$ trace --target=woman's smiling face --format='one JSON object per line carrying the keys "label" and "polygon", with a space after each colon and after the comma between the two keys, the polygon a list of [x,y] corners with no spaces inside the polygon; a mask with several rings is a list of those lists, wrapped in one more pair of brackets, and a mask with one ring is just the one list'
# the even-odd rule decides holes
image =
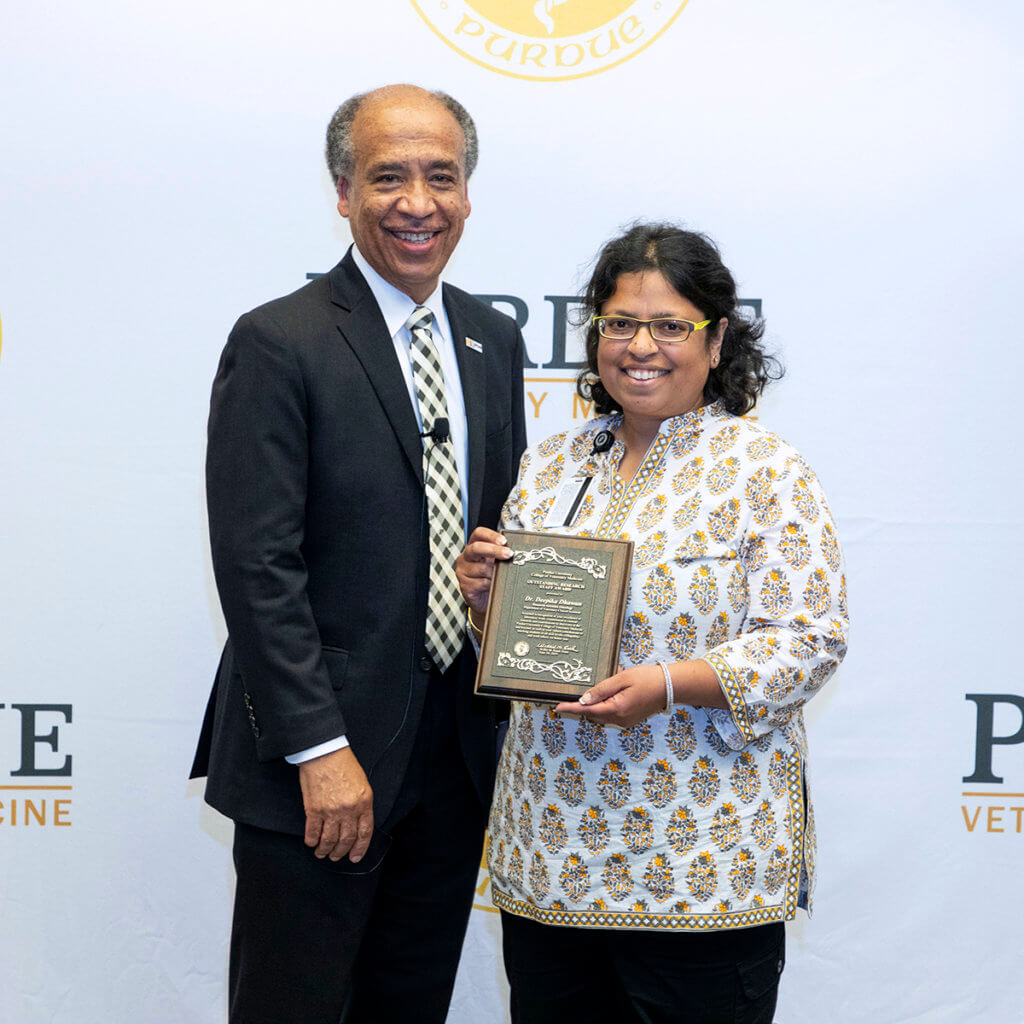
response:
{"label": "woman's smiling face", "polygon": [[[696,409],[704,404],[703,391],[711,366],[718,360],[725,320],[692,333],[684,342],[659,344],[653,340],[646,325],[640,325],[635,336],[627,342],[611,340],[601,337],[598,342],[597,361],[599,376],[610,397],[622,407],[625,422],[638,425],[647,420],[649,426]],[[600,315],[632,317],[637,319],[676,318],[698,323],[706,319],[705,314],[677,292],[659,271],[650,270],[623,274],[617,279],[614,293],[601,305]]]}

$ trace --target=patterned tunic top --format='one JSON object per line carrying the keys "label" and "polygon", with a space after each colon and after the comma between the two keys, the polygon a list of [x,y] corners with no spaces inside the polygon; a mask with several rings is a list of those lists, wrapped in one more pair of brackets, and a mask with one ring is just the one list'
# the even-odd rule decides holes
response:
{"label": "patterned tunic top", "polygon": [[[625,449],[620,440],[606,453],[593,454],[593,437],[603,428],[615,430],[622,418],[610,415],[549,438],[524,453],[518,481],[503,512],[503,527],[633,539],[635,547],[620,658],[623,666],[700,657],[713,665],[729,704],[728,710],[680,706],[622,730],[556,715],[543,704],[514,702],[490,817],[488,855],[494,903],[506,911],[547,923],[594,927],[701,930],[743,927],[794,918],[797,905],[810,908],[816,839],[806,776],[807,747],[801,708],[832,675],[846,650],[846,588],[839,545],[827,502],[813,472],[794,449],[756,423],[732,416],[716,404],[665,421],[631,483],[625,485],[616,471]],[[583,475],[595,476],[570,528],[546,521],[563,487],[577,488]]]}

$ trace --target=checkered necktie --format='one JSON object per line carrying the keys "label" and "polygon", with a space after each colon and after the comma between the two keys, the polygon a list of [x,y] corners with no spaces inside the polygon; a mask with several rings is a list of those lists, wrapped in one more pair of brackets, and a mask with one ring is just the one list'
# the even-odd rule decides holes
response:
{"label": "checkered necktie", "polygon": [[[465,612],[454,568],[464,540],[461,489],[452,441],[424,437],[422,462],[430,535],[430,581],[426,630],[426,646],[439,670],[446,670],[463,645]],[[412,336],[410,352],[413,375],[423,430],[431,431],[440,419],[448,419],[443,374],[430,328],[433,315],[426,307],[417,307],[406,322]]]}

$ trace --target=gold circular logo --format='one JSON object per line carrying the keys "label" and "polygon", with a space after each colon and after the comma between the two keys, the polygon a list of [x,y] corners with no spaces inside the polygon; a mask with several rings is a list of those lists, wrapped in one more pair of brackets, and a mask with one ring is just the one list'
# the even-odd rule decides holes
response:
{"label": "gold circular logo", "polygon": [[413,7],[441,39],[466,58],[486,68],[513,77],[537,81],[560,81],[584,77],[609,69],[633,57],[660,36],[683,10],[687,0],[498,0],[411,0]]}

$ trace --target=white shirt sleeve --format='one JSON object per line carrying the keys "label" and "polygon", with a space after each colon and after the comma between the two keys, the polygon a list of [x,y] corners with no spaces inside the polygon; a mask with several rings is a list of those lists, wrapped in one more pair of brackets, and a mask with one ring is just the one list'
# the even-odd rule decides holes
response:
{"label": "white shirt sleeve", "polygon": [[286,755],[285,759],[288,763],[297,765],[313,759],[344,748],[350,746],[346,736],[343,735],[290,755]]}

